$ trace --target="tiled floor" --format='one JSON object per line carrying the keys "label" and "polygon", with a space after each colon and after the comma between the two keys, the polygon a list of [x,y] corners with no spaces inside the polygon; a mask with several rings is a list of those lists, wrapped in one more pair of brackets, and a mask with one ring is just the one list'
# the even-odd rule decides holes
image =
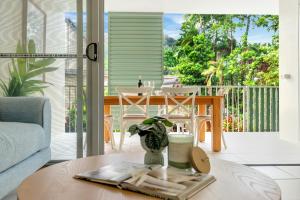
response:
{"label": "tiled floor", "polygon": [[[211,151],[211,133],[206,133],[206,141],[203,143],[199,143],[200,148],[201,147],[208,153],[210,157],[233,161],[238,163],[245,164],[259,165],[264,164],[300,164],[300,144],[291,143],[286,141],[280,140],[278,133],[226,133],[225,136],[228,149],[222,148],[222,151],[217,153]],[[72,133],[65,133],[53,137],[51,146],[52,152],[52,159],[58,160],[63,159],[72,159],[76,158],[76,134]],[[140,145],[139,136],[136,135],[130,138],[128,133],[125,138],[125,143],[123,146],[123,152],[130,152],[143,151]],[[118,151],[112,149],[110,143],[105,145],[105,154],[118,153]],[[119,142],[119,133],[115,133],[115,138],[117,145]]]}
{"label": "tiled floor", "polygon": [[300,166],[259,166],[253,167],[251,167],[259,171],[275,180],[280,187],[281,188],[282,196],[282,200],[300,200]]}

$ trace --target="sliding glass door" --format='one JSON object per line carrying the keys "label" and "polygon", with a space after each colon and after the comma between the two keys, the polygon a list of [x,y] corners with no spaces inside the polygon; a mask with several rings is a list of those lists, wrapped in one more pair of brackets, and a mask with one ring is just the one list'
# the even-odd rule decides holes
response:
{"label": "sliding glass door", "polygon": [[87,54],[91,54],[94,59],[88,59],[87,64],[87,84],[88,88],[87,93],[88,117],[87,142],[88,146],[87,151],[87,155],[95,155],[104,154],[104,0],[94,0],[92,1],[87,1],[87,36],[89,44],[97,44],[93,49],[89,50],[93,53],[87,52]]}
{"label": "sliding glass door", "polygon": [[[0,90],[1,96],[44,96],[50,99],[52,107],[52,133],[51,138],[52,160],[61,160],[72,159],[94,154],[102,153],[99,143],[101,132],[99,123],[92,123],[92,119],[99,121],[102,116],[100,115],[101,109],[100,103],[101,93],[99,84],[94,88],[92,82],[99,81],[101,53],[99,46],[99,36],[101,24],[100,10],[102,6],[98,0],[89,1],[85,0],[0,0],[0,76],[1,84],[8,86],[16,83],[11,72],[16,71],[24,78],[24,84],[16,87],[27,87],[25,94],[16,92],[18,88],[10,88],[11,91]],[[35,75],[29,78],[25,77],[35,69]],[[97,114],[87,113],[95,108]],[[98,10],[92,7],[98,5]],[[98,22],[96,29],[94,24]],[[86,49],[88,45],[87,55],[86,57]]]}

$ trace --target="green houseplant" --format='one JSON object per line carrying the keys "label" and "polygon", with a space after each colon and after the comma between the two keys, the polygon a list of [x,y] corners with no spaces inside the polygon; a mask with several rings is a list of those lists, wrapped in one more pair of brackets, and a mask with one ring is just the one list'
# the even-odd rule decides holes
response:
{"label": "green houseplant", "polygon": [[[58,68],[50,67],[48,66],[55,62],[55,59],[52,58],[38,59],[34,58],[12,58],[12,64],[8,66],[9,68],[9,78],[7,82],[0,80],[0,87],[2,90],[2,96],[27,96],[36,93],[42,93],[43,95],[43,90],[48,87],[49,83],[42,80],[42,75],[54,71]],[[36,48],[35,44],[33,40],[29,40],[27,47],[22,46],[20,42],[18,42],[16,53],[23,54],[29,53],[30,54],[36,54]]]}
{"label": "green houseplant", "polygon": [[169,144],[166,126],[168,127],[172,127],[173,125],[171,122],[166,119],[161,117],[156,116],[145,120],[140,124],[135,124],[131,126],[130,125],[129,131],[131,134],[131,136],[137,134],[140,136],[141,143],[142,147],[146,150],[146,153],[144,159],[144,163],[147,164],[159,164],[163,165],[164,163],[164,159],[162,153],[163,149]]}

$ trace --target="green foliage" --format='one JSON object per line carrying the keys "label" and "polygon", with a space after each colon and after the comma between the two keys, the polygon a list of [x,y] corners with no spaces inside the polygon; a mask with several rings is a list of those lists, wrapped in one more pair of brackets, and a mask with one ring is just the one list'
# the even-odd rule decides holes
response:
{"label": "green foliage", "polygon": [[174,48],[170,47],[166,47],[164,50],[164,72],[165,76],[167,74],[171,74],[173,73],[175,68],[178,63],[176,56],[174,53]]}
{"label": "green foliage", "polygon": [[278,47],[271,45],[267,45],[253,45],[249,46],[245,51],[240,48],[235,49],[231,55],[225,58],[226,68],[224,72],[226,81],[227,84],[236,85],[249,85],[247,86],[264,85],[275,86],[279,84],[279,58]]}
{"label": "green foliage", "polygon": [[[65,131],[68,132],[76,132],[76,128],[77,112],[77,107],[75,102],[73,102],[68,109],[68,111],[65,124]],[[84,87],[83,92],[82,103],[82,111],[83,109],[82,118],[83,116],[82,120],[83,130],[85,133],[87,130],[87,97],[86,90]]]}
{"label": "green foliage", "polygon": [[275,15],[263,15],[258,18],[256,22],[255,22],[258,27],[264,27],[268,29],[270,31],[278,32],[279,28],[279,16]]}
{"label": "green foliage", "polygon": [[180,75],[180,79],[183,84],[192,85],[203,85],[206,78],[201,75],[201,72],[209,68],[209,61],[213,59],[214,55],[212,48],[211,42],[206,38],[204,34],[200,34],[193,37],[192,41],[183,46],[179,47],[178,53],[180,56],[179,60],[179,64],[177,65],[176,70]]}
{"label": "green foliage", "polygon": [[[278,57],[279,41],[278,31],[279,23],[278,16],[268,15],[201,15],[194,14],[190,15],[185,15],[185,20],[181,28],[181,34],[175,45],[170,48],[165,49],[165,73],[174,73],[180,77],[181,83],[189,85],[270,85],[275,86],[279,84],[279,77],[278,73],[279,65]],[[273,33],[272,43],[268,44],[252,44],[248,42],[249,31],[256,27],[264,28]],[[244,30],[240,43],[237,42],[233,35],[237,29]]]}
{"label": "green foliage", "polygon": [[[44,89],[48,87],[49,83],[38,79],[43,75],[49,72],[55,71],[58,68],[50,67],[48,66],[55,62],[55,59],[51,58],[42,59],[28,58],[13,58],[11,67],[9,64],[9,78],[8,83],[0,79],[0,87],[2,90],[3,96],[27,96],[38,92],[43,94]],[[19,41],[17,46],[16,53],[29,53],[33,54],[37,52],[36,51],[35,44],[33,40],[29,40],[27,48],[22,46]]]}
{"label": "green foliage", "polygon": [[218,81],[219,85],[223,85],[224,77],[224,68],[223,70],[224,63],[224,59],[220,59],[216,61],[211,61],[208,69],[204,70],[203,69],[202,75],[206,77],[206,82],[208,86],[210,86],[215,85],[216,81],[217,83]]}
{"label": "green foliage", "polygon": [[174,126],[171,122],[166,119],[161,117],[156,116],[145,120],[140,124],[138,125],[136,124],[129,127],[129,131],[131,134],[131,136],[137,134],[141,137],[145,136],[145,143],[148,148],[154,150],[158,150],[162,147],[166,147],[168,144],[168,138],[166,128],[165,126],[170,127]]}

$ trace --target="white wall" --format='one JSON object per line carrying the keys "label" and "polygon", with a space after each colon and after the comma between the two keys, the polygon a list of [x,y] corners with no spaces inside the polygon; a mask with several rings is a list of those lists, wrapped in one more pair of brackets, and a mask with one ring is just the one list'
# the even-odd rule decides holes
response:
{"label": "white wall", "polygon": [[154,12],[177,13],[185,13],[212,14],[278,14],[279,10],[278,1],[280,0],[105,0],[105,11],[126,12]]}
{"label": "white wall", "polygon": [[298,0],[280,0],[280,7],[279,11],[280,17],[280,75],[287,74],[291,75],[291,79],[280,79],[280,137],[283,139],[293,142],[299,142],[299,123],[300,121],[299,88],[299,21],[298,4]]}

